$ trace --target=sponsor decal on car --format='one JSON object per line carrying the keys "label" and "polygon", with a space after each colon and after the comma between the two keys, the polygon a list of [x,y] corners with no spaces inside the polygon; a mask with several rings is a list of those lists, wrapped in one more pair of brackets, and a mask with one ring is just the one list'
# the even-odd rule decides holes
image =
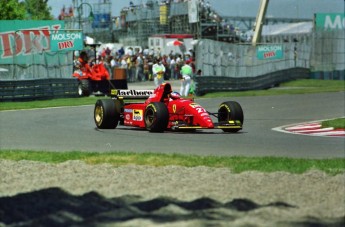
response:
{"label": "sponsor decal on car", "polygon": [[142,121],[143,119],[143,111],[141,110],[133,110],[133,120],[136,121]]}
{"label": "sponsor decal on car", "polygon": [[196,109],[198,113],[205,113],[206,112],[204,108],[198,104],[196,103],[191,103],[190,106],[195,109]]}
{"label": "sponsor decal on car", "polygon": [[153,90],[117,90],[113,89],[112,91],[111,89],[111,94],[116,96],[131,97],[148,97],[154,94]]}
{"label": "sponsor decal on car", "polygon": [[176,113],[176,104],[174,104],[172,108],[173,108],[173,113]]}

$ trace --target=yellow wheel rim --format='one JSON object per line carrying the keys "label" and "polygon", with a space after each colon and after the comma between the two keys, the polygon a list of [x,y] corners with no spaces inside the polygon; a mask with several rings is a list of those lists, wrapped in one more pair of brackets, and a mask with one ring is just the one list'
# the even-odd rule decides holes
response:
{"label": "yellow wheel rim", "polygon": [[102,106],[97,106],[95,109],[95,119],[97,126],[100,126],[102,124],[104,115],[104,111]]}

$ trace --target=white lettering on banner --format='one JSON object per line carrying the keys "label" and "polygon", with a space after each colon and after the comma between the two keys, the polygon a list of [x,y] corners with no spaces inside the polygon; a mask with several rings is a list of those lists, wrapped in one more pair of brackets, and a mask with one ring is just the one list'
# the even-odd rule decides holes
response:
{"label": "white lettering on banner", "polygon": [[259,46],[258,49],[260,51],[280,51],[282,50],[282,46],[280,45],[276,46]]}
{"label": "white lettering on banner", "polygon": [[342,19],[340,15],[339,15],[334,18],[334,21],[332,21],[331,15],[330,17],[329,15],[325,17],[325,21],[324,28],[329,29],[327,28],[334,29],[345,29],[345,17],[343,18]]}
{"label": "white lettering on banner", "polygon": [[52,34],[52,40],[56,40],[60,41],[69,40],[82,39],[81,34],[82,33],[59,33],[57,34]]}

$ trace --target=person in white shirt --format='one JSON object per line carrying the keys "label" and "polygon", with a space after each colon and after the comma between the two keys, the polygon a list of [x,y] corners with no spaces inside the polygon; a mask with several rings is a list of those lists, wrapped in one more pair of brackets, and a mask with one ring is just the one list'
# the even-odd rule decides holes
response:
{"label": "person in white shirt", "polygon": [[163,83],[164,79],[164,74],[166,70],[165,67],[159,59],[156,59],[156,63],[152,66],[152,71],[154,79],[154,83],[156,87],[157,87]]}
{"label": "person in white shirt", "polygon": [[188,61],[185,61],[185,63],[182,67],[180,71],[180,72],[182,76],[180,91],[180,94],[183,96],[188,96],[189,94],[190,87],[191,83],[191,79],[193,71],[192,67],[190,66]]}
{"label": "person in white shirt", "polygon": [[170,71],[171,73],[170,78],[176,80],[178,79],[178,76],[176,72],[176,61],[174,56],[172,56],[170,62]]}
{"label": "person in white shirt", "polygon": [[120,67],[126,69],[127,69],[128,65],[127,64],[127,60],[128,56],[123,56],[120,63]]}

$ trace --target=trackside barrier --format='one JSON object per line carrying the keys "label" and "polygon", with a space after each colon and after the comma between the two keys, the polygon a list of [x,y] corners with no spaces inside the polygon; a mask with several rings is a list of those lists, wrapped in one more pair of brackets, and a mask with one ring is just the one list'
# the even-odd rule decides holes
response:
{"label": "trackside barrier", "polygon": [[301,68],[295,68],[291,69],[283,70],[256,77],[241,77],[237,78],[231,77],[202,76],[196,77],[194,79],[196,86],[195,91],[197,95],[203,95],[210,92],[231,91],[241,91],[248,90],[265,89],[273,87],[279,85],[280,83],[289,81],[297,79],[305,79],[310,77],[310,73],[309,69]]}
{"label": "trackside barrier", "polygon": [[77,91],[78,89],[78,82],[75,78],[67,79],[57,78],[55,79],[44,79],[22,80],[4,80],[0,81],[0,102],[11,101],[22,101],[43,100],[57,98],[61,98],[78,97]]}

